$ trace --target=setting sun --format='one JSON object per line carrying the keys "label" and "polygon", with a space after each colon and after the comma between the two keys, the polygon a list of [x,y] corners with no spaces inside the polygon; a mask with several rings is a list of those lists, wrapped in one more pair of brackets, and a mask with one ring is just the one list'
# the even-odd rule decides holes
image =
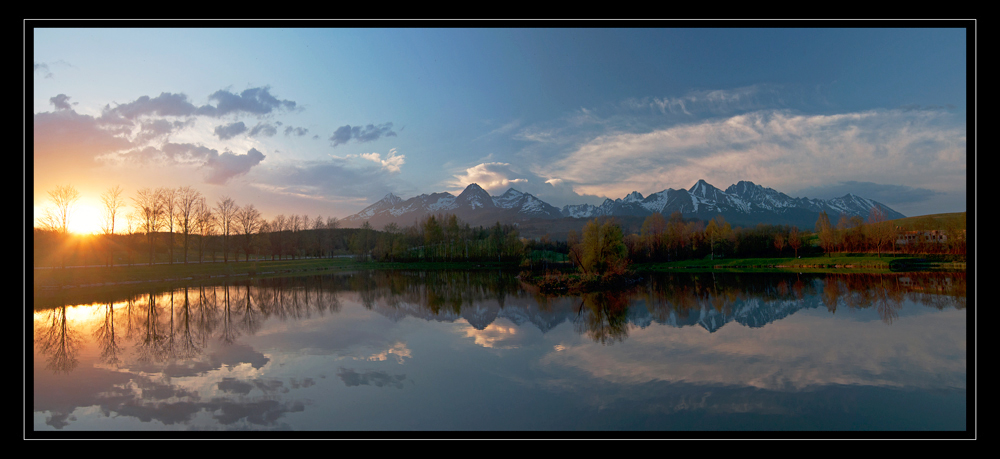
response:
{"label": "setting sun", "polygon": [[101,212],[95,207],[82,201],[74,206],[71,211],[68,223],[68,230],[73,233],[78,234],[98,234],[102,232],[102,221]]}

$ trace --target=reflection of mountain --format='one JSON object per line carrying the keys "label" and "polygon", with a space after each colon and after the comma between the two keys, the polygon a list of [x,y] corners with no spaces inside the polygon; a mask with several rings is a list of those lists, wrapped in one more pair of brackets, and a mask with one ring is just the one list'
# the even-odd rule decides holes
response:
{"label": "reflection of mountain", "polygon": [[[881,313],[897,309],[904,293],[914,302],[940,308],[945,303],[957,308],[964,308],[964,274],[946,274],[951,280],[944,281],[942,275],[927,274],[919,275],[817,275],[813,276],[779,275],[759,276],[750,279],[720,275],[713,276],[710,284],[694,275],[672,275],[669,281],[657,283],[631,291],[605,294],[601,301],[615,301],[616,295],[623,296],[627,308],[622,311],[612,308],[612,314],[618,314],[632,327],[644,328],[653,324],[676,327],[699,326],[713,333],[732,322],[751,328],[759,328],[787,317],[802,309],[875,308]],[[409,317],[448,322],[464,319],[480,331],[501,318],[518,325],[530,323],[544,333],[563,323],[597,323],[594,314],[606,314],[599,306],[584,308],[584,301],[577,297],[549,298],[545,307],[541,307],[537,299],[522,292],[507,292],[502,308],[490,293],[462,298],[459,308],[429,307],[421,296],[410,297],[410,302],[395,301],[390,295],[374,302],[371,309],[385,316],[398,320]],[[955,285],[952,292],[939,295],[927,295],[924,285]],[[433,297],[448,296],[437,290]],[[742,286],[739,282],[750,282],[753,286]],[[884,317],[888,324],[892,317]]]}

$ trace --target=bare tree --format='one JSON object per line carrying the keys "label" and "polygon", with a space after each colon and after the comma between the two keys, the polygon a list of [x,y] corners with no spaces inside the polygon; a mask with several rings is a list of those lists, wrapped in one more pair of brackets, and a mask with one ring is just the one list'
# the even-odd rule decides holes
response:
{"label": "bare tree", "polygon": [[201,193],[188,186],[177,189],[178,201],[178,209],[177,214],[180,227],[183,233],[183,238],[184,254],[183,259],[184,263],[188,263],[189,235],[196,223],[197,217],[198,203],[202,200]]}
{"label": "bare tree", "polygon": [[876,249],[879,258],[880,258],[883,246],[887,244],[891,245],[895,237],[895,228],[886,218],[886,214],[884,210],[877,206],[873,206],[870,211],[866,228],[868,233],[869,239]]}
{"label": "bare tree", "polygon": [[125,243],[127,254],[128,264],[131,266],[134,262],[135,253],[136,249],[135,244],[135,233],[140,219],[138,214],[135,211],[127,213],[126,218],[126,224]]}
{"label": "bare tree", "polygon": [[236,210],[235,218],[240,232],[243,237],[241,241],[242,248],[245,254],[246,261],[249,261],[249,256],[253,243],[253,235],[259,231],[262,222],[260,212],[251,203]]}
{"label": "bare tree", "polygon": [[323,231],[325,225],[324,221],[322,217],[318,215],[312,224],[311,229],[315,232],[316,249],[316,253],[318,257],[322,257],[324,244],[323,245],[324,235],[325,231]]}
{"label": "bare tree", "polygon": [[280,214],[275,217],[271,225],[272,233],[272,250],[276,250],[278,255],[278,259],[281,260],[285,247],[285,237],[284,232],[287,228],[287,220],[284,214]]}
{"label": "bare tree", "polygon": [[209,237],[213,234],[215,226],[215,217],[210,207],[208,206],[204,197],[200,197],[197,202],[195,213],[195,226],[199,235],[199,262],[203,261],[203,255],[206,243]]}
{"label": "bare tree", "polygon": [[160,190],[155,191],[149,188],[143,188],[138,191],[136,196],[132,198],[138,218],[137,226],[139,230],[145,233],[149,251],[149,263],[151,266],[154,262],[155,233],[161,229],[163,225],[163,202],[160,195]]}
{"label": "bare tree", "polygon": [[330,254],[332,258],[335,245],[334,242],[334,235],[339,227],[340,221],[335,217],[328,217],[326,223],[326,229],[330,246]]}
{"label": "bare tree", "polygon": [[162,188],[158,190],[162,200],[165,220],[165,226],[168,231],[168,241],[169,263],[172,264],[174,260],[174,231],[175,211],[177,207],[177,198],[178,194],[176,189],[168,188]]}
{"label": "bare tree", "polygon": [[57,231],[64,235],[68,233],[68,227],[70,215],[76,202],[80,197],[79,192],[71,185],[59,186],[54,190],[48,192],[53,207],[46,210],[46,215],[42,217],[41,222],[43,227],[47,229]]}
{"label": "bare tree", "polygon": [[802,246],[802,238],[799,230],[797,227],[793,226],[790,231],[788,239],[788,243],[791,248],[795,251],[795,257],[798,258],[797,254],[797,250]]}
{"label": "bare tree", "polygon": [[117,185],[107,190],[100,198],[104,206],[104,212],[102,224],[102,231],[105,236],[105,241],[108,252],[108,265],[112,266],[114,263],[112,239],[115,231],[115,223],[118,212],[125,205],[121,187]]}
{"label": "bare tree", "polygon": [[237,204],[230,198],[223,196],[217,203],[215,208],[216,212],[216,223],[222,236],[223,255],[224,263],[228,262],[228,239],[233,230],[235,215],[238,208]]}
{"label": "bare tree", "polygon": [[288,226],[291,231],[292,249],[292,258],[294,261],[296,253],[300,247],[300,242],[301,236],[298,232],[301,230],[303,222],[299,215],[293,214],[288,218]]}

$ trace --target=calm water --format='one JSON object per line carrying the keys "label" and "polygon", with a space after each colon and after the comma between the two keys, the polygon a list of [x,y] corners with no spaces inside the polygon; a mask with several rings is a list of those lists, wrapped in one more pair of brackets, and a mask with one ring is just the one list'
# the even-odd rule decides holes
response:
{"label": "calm water", "polygon": [[53,307],[34,311],[33,430],[66,434],[75,430],[130,431],[563,431],[689,431],[963,431],[967,429],[966,273],[914,273],[879,275],[713,274],[652,276],[627,293],[548,297],[524,289],[513,275],[497,272],[388,272],[382,271],[235,282],[162,291],[125,290],[94,299],[36,298],[36,303]]}

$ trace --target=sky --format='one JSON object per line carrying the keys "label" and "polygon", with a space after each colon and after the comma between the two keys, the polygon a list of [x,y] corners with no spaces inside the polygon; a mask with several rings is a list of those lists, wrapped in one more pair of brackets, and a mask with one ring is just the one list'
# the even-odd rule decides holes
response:
{"label": "sky", "polygon": [[732,23],[723,28],[607,28],[600,22],[586,22],[600,28],[517,28],[420,28],[421,23],[401,23],[405,28],[284,27],[244,28],[185,22],[146,29],[141,21],[122,27],[63,28],[61,23],[26,24],[25,54],[32,53],[33,69],[24,83],[31,95],[33,135],[25,141],[36,218],[50,203],[48,192],[69,184],[81,192],[75,213],[80,221],[97,219],[101,194],[115,185],[122,187],[128,204],[140,189],[191,186],[212,204],[228,196],[239,205],[253,204],[267,219],[290,214],[344,218],[392,193],[404,199],[421,194],[446,191],[456,194],[473,182],[496,196],[513,187],[558,207],[621,198],[635,190],[646,196],[669,188],[688,189],[701,178],[722,189],[743,179],[796,197],[831,198],[850,193],[876,200],[908,216],[967,210],[968,39],[966,28],[927,28],[915,20],[894,28],[792,28],[752,28],[754,23]]}

